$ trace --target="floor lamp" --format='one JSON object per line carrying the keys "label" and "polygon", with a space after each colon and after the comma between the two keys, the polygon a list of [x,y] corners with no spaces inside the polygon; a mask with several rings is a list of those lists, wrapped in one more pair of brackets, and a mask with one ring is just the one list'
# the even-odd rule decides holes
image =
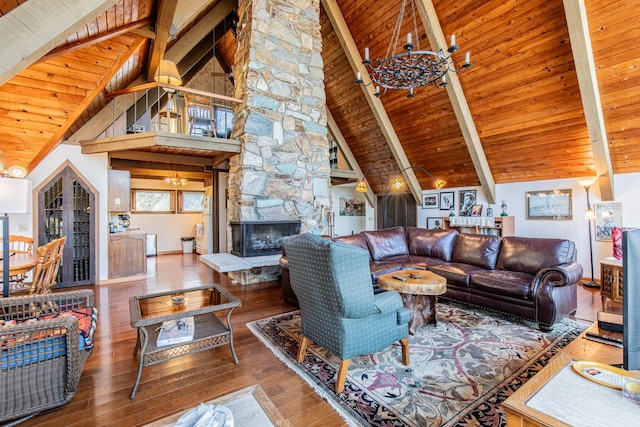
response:
{"label": "floor lamp", "polygon": [[591,276],[591,280],[582,282],[583,286],[591,288],[600,288],[600,284],[594,280],[594,274],[593,250],[592,237],[592,222],[595,218],[595,214],[590,205],[590,199],[589,192],[590,188],[593,184],[593,182],[583,185],[586,191],[587,201],[587,211],[585,217],[588,222],[589,238],[590,260]]}
{"label": "floor lamp", "polygon": [[0,215],[0,221],[2,221],[2,252],[3,274],[3,297],[9,297],[9,291],[10,263],[9,238],[9,213],[28,213],[30,204],[29,200],[31,196],[31,181],[24,179],[0,177],[0,212],[4,215]]}

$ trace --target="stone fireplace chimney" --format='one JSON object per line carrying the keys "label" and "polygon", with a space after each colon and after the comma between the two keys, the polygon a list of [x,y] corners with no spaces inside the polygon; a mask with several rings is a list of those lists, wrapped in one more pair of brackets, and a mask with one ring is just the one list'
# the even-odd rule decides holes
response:
{"label": "stone fireplace chimney", "polygon": [[236,108],[236,125],[233,136],[239,137],[242,143],[241,153],[230,159],[229,184],[229,222],[251,222],[300,221],[300,232],[326,233],[325,213],[331,210],[329,150],[324,82],[318,0],[290,0],[286,2],[274,2],[270,0],[239,0],[236,60],[234,71],[236,79],[235,96],[245,101]]}

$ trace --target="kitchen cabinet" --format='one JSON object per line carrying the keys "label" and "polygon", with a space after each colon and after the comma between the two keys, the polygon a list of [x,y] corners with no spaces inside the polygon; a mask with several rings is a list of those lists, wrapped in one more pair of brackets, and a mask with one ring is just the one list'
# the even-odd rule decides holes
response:
{"label": "kitchen cabinet", "polygon": [[119,212],[130,212],[130,172],[123,170],[109,170],[108,177],[108,211],[116,213]]}
{"label": "kitchen cabinet", "polygon": [[109,233],[109,245],[108,249],[109,263],[109,279],[120,278],[134,276],[142,276],[146,275],[147,267],[146,234],[138,232]]}

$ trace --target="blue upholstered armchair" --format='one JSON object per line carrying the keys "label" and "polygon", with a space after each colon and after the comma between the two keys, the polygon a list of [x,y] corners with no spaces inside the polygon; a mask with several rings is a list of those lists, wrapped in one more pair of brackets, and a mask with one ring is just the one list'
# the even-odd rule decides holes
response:
{"label": "blue upholstered armchair", "polygon": [[403,307],[400,295],[392,291],[374,295],[369,266],[369,253],[361,248],[338,242],[332,242],[313,234],[301,234],[284,239],[283,243],[288,259],[291,285],[300,305],[302,339],[297,357],[298,363],[302,363],[310,340],[330,351],[342,360],[335,385],[335,392],[342,393],[350,358],[380,351],[399,340],[402,346],[402,362],[409,366],[408,330],[409,312]]}

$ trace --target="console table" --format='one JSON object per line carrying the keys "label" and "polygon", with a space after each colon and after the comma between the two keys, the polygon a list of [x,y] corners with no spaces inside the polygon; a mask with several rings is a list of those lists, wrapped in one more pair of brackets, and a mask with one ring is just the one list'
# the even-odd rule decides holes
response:
{"label": "console table", "polygon": [[[585,339],[583,333],[572,342],[546,366],[505,401],[503,406],[507,414],[507,427],[552,427],[576,425],[585,425],[584,420],[578,421],[585,411],[597,409],[597,414],[608,421],[603,424],[594,419],[592,425],[620,425],[621,417],[635,416],[640,418],[640,405],[623,399],[620,391],[596,384],[570,371],[572,361],[585,360],[609,364],[618,364],[622,362],[622,348]],[[560,403],[563,421],[553,416],[553,402],[557,403],[558,399],[553,399],[554,387],[557,394],[558,383],[567,384],[567,388],[560,390],[563,396]],[[623,335],[615,332],[600,330],[595,323],[586,330],[617,336]],[[585,381],[579,386],[569,386],[563,375],[574,381]],[[544,394],[548,394],[547,398],[552,404],[535,402],[545,399]],[[595,392],[589,393],[587,389],[596,385]],[[636,375],[640,379],[640,372],[635,371]],[[556,385],[551,383],[557,378]]]}

